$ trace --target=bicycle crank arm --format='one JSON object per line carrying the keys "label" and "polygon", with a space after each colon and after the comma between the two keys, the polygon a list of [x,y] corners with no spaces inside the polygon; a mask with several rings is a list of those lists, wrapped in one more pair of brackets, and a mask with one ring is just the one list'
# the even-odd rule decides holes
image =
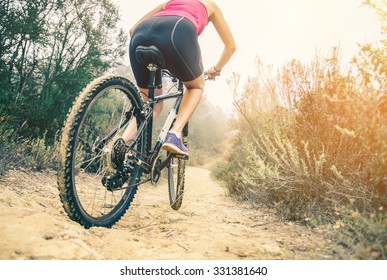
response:
{"label": "bicycle crank arm", "polygon": [[151,169],[151,166],[147,163],[144,161],[137,158],[132,155],[127,156],[129,157],[128,162],[127,160],[126,165],[130,167],[131,170],[131,166],[135,165],[133,164],[140,166],[141,169],[146,173],[150,173]]}

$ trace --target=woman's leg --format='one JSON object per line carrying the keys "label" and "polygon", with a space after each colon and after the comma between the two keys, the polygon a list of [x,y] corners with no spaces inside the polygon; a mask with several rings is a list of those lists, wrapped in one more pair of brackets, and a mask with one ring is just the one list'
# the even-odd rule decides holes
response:
{"label": "woman's leg", "polygon": [[[133,140],[137,133],[137,125],[136,120],[134,117],[129,123],[122,137],[127,145],[129,145],[132,140]],[[163,103],[161,102],[156,104],[155,104],[154,108],[153,117],[154,120],[158,117],[161,112],[163,108]],[[142,97],[145,102],[148,100],[148,89],[144,88],[139,88],[141,93],[142,93]],[[158,96],[162,94],[162,89],[156,89],[155,92],[155,96]]]}
{"label": "woman's leg", "polygon": [[190,119],[200,102],[203,94],[204,88],[204,75],[201,75],[200,77],[192,81],[184,83],[186,90],[174,125],[170,131],[175,133],[180,134],[186,124]]}
{"label": "woman's leg", "polygon": [[185,93],[174,125],[168,134],[165,142],[163,145],[163,149],[175,154],[184,155],[188,156],[188,151],[181,139],[181,133],[184,127],[190,119],[200,102],[202,97],[204,86],[204,75],[201,75],[200,77],[192,81],[184,83],[187,89]]}

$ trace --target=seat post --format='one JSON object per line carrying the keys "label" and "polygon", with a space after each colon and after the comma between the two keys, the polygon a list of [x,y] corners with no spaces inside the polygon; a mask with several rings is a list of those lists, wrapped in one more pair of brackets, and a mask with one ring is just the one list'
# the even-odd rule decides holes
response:
{"label": "seat post", "polygon": [[[158,69],[157,65],[150,63],[152,64],[149,64],[147,68],[148,68],[150,72],[148,94],[148,102],[149,102],[152,113],[151,119],[149,123],[148,124],[148,135],[152,135],[153,125],[154,104],[154,103],[156,84],[156,72]],[[148,152],[151,149],[152,145],[152,137],[150,137],[147,144],[147,148]]]}
{"label": "seat post", "polygon": [[156,72],[158,69],[158,67],[157,66],[153,64],[149,64],[148,67],[148,68],[150,72],[149,85],[149,89],[148,98],[151,102],[152,110],[154,105],[152,102],[153,101],[155,96],[154,97],[156,86]]}

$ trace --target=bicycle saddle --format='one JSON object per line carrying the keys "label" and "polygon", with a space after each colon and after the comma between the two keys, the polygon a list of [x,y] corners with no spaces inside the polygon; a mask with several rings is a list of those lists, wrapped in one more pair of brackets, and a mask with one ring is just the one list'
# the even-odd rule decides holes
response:
{"label": "bicycle saddle", "polygon": [[165,60],[163,55],[159,49],[155,46],[139,46],[136,48],[135,55],[137,61],[147,66],[151,64],[154,64],[160,68],[164,68],[165,64]]}

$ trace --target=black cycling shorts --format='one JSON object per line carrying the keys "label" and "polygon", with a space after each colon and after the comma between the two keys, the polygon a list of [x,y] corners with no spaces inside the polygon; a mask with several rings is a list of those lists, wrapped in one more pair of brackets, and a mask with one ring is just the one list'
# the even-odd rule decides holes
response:
{"label": "black cycling shorts", "polygon": [[[165,68],[169,70],[174,76],[183,82],[193,81],[202,75],[203,71],[201,52],[198,41],[198,37],[196,29],[191,21],[181,16],[161,16],[159,17],[153,17],[144,21],[135,29],[131,39],[129,50],[130,60],[131,66],[138,86],[142,88],[148,88],[149,82],[149,71],[146,66],[140,63],[136,60],[135,53],[136,48],[141,45],[146,46],[154,45],[160,49],[164,56],[165,62]],[[156,80],[156,85],[161,86],[161,75],[159,70]]]}

